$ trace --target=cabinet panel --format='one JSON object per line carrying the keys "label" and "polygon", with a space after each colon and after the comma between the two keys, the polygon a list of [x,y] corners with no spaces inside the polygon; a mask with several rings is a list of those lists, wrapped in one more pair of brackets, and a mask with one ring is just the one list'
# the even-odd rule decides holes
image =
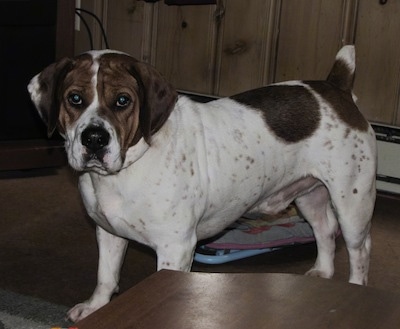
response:
{"label": "cabinet panel", "polygon": [[400,29],[400,1],[389,0],[385,5],[381,5],[379,0],[256,0],[249,1],[231,0],[220,0],[217,5],[189,6],[166,6],[163,1],[152,4],[134,0],[111,1],[105,0],[83,0],[106,3],[109,39],[112,47],[128,52],[153,64],[179,89],[201,93],[225,96],[272,82],[300,79],[324,79],[328,74],[338,49],[344,44],[355,42],[357,57],[357,69],[355,83],[355,91],[361,111],[372,121],[400,126],[399,101],[400,77],[400,44],[396,39]]}
{"label": "cabinet panel", "polygon": [[381,5],[378,0],[363,0],[359,2],[356,36],[357,67],[355,85],[354,91],[358,97],[358,103],[361,110],[369,120],[382,123],[393,124],[400,125],[400,116],[398,115],[400,59],[400,44],[398,39],[400,31],[400,1],[387,1],[386,5]]}
{"label": "cabinet panel", "polygon": [[279,27],[279,36],[275,76],[275,82],[296,79],[325,79],[329,72],[336,54],[342,43],[342,33],[346,10],[346,5],[345,1],[319,0],[282,0],[281,7],[281,13]]}
{"label": "cabinet panel", "polygon": [[138,59],[142,59],[142,41],[144,25],[144,7],[145,5],[143,1],[121,0],[123,1],[116,1],[108,2],[107,25],[107,30],[110,47],[127,53]]}
{"label": "cabinet panel", "polygon": [[229,0],[225,2],[225,13],[221,20],[221,29],[219,34],[220,42],[217,58],[218,64],[218,73],[216,79],[216,94],[221,95],[230,95],[250,89],[258,87],[266,83],[265,75],[268,68],[268,63],[267,63],[270,43],[269,28],[271,18],[270,14],[271,10],[271,1],[261,0],[244,1],[238,0]]}
{"label": "cabinet panel", "polygon": [[154,19],[156,26],[155,49],[155,65],[176,88],[203,93],[211,94],[213,91],[213,78],[215,69],[216,23],[214,15],[216,7],[215,5],[194,6],[166,6],[161,1],[158,5],[157,18]]}

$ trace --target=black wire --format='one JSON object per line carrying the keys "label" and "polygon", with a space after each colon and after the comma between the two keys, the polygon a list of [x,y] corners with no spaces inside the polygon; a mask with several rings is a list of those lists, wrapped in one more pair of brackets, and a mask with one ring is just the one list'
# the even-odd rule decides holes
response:
{"label": "black wire", "polygon": [[105,31],[105,30],[101,21],[98,17],[98,16],[91,12],[85,9],[80,8],[76,8],[75,11],[78,15],[80,17],[82,16],[80,15],[79,15],[77,11],[80,11],[87,14],[91,16],[96,20],[100,27],[104,41],[107,50],[108,48],[109,50],[109,46],[107,38]]}
{"label": "black wire", "polygon": [[92,33],[91,32],[88,24],[81,14],[79,12],[75,11],[75,13],[81,20],[83,24],[84,24],[87,31],[90,44],[90,49],[93,50],[94,48]]}

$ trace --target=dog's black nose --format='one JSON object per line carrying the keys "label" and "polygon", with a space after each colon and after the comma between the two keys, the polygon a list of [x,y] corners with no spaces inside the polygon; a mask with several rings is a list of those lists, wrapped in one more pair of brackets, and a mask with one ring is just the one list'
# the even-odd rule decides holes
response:
{"label": "dog's black nose", "polygon": [[109,134],[105,129],[101,127],[93,126],[94,127],[89,127],[84,130],[81,135],[81,141],[84,146],[89,150],[92,152],[96,152],[101,149],[108,145],[110,139],[110,135]]}

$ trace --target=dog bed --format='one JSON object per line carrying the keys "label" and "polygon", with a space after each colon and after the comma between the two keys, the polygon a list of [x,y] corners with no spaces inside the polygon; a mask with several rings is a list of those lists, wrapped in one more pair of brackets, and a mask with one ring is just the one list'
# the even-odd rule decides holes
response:
{"label": "dog bed", "polygon": [[213,239],[208,241],[201,245],[196,249],[194,260],[201,263],[212,264],[220,264],[280,249],[285,246],[314,242],[315,238],[311,227],[297,211],[292,204],[288,208],[276,215],[245,215]]}

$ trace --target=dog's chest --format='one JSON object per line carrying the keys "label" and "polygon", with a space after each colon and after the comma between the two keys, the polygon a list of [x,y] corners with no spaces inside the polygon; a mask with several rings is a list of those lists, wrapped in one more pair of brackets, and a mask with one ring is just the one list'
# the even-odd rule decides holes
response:
{"label": "dog's chest", "polygon": [[80,189],[85,206],[90,216],[95,220],[96,224],[100,226],[111,233],[146,244],[149,244],[150,237],[148,235],[150,230],[146,211],[144,211],[145,207],[137,206],[139,204],[143,204],[143,199],[139,194],[132,190],[128,190],[123,182],[123,177],[115,176],[102,176],[90,174],[83,174],[80,180]]}

